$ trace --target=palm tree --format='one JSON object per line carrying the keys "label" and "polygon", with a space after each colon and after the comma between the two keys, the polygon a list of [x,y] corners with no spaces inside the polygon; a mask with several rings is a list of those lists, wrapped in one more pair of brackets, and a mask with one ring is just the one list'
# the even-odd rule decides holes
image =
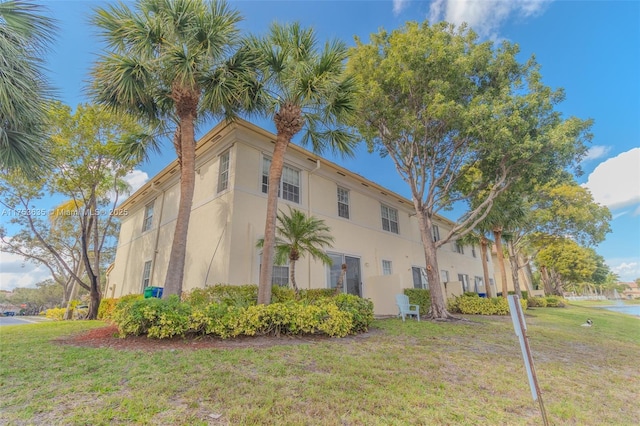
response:
{"label": "palm tree", "polygon": [[45,124],[48,99],[52,96],[52,91],[43,73],[43,56],[55,32],[54,20],[41,14],[41,6],[18,0],[0,2],[0,169],[20,169],[28,175],[34,176],[37,168],[46,164],[49,156],[44,143],[47,128]]}
{"label": "palm tree", "polygon": [[310,145],[314,151],[320,153],[328,148],[341,155],[351,155],[357,139],[345,124],[354,112],[354,99],[355,87],[353,78],[346,76],[344,63],[347,57],[347,48],[344,43],[336,40],[326,43],[321,51],[318,47],[313,29],[304,29],[297,23],[282,25],[274,23],[264,38],[251,37],[248,44],[254,52],[259,52],[262,58],[262,70],[264,74],[264,88],[270,101],[267,112],[273,117],[277,135],[269,172],[263,256],[259,282],[258,303],[269,304],[271,297],[272,264],[274,252],[278,194],[286,149],[294,136],[303,131],[302,144]]}
{"label": "palm tree", "polygon": [[[198,121],[207,115],[233,118],[238,110],[249,109],[256,105],[257,85],[254,74],[255,66],[247,49],[233,50],[240,40],[236,25],[241,19],[238,12],[229,8],[224,1],[184,0],[137,0],[134,11],[122,3],[103,9],[98,9],[93,19],[108,47],[108,52],[100,58],[93,72],[94,81],[92,92],[97,101],[117,111],[126,112],[173,134],[173,141],[180,167],[180,201],[163,295],[181,294],[186,252],[187,235],[195,183],[195,127]],[[152,137],[133,141],[123,151],[143,157],[150,150],[158,149],[157,140]]]}
{"label": "palm tree", "polygon": [[[331,258],[321,249],[330,247],[334,240],[330,233],[330,229],[323,220],[310,216],[306,216],[302,211],[289,208],[289,215],[282,212],[276,217],[279,223],[277,227],[278,236],[275,241],[275,264],[282,265],[289,261],[290,269],[290,282],[295,292],[298,293],[298,288],[295,279],[295,262],[308,253],[313,258],[322,262],[327,265],[331,265]],[[258,239],[257,248],[264,248],[265,238]],[[263,261],[263,270],[266,265]]]}

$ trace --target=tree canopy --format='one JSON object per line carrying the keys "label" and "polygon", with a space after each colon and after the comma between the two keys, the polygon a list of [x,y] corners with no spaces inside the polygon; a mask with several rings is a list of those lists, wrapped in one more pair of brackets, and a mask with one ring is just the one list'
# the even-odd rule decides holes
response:
{"label": "tree canopy", "polygon": [[[574,164],[586,150],[590,122],[574,118],[564,119],[556,107],[564,97],[562,90],[552,90],[543,84],[538,65],[533,58],[523,63],[517,62],[518,46],[505,42],[496,47],[490,42],[478,42],[476,34],[464,26],[458,28],[446,23],[434,24],[410,22],[392,32],[382,31],[372,35],[368,45],[357,39],[347,66],[359,85],[355,124],[372,149],[392,158],[398,172],[410,188],[420,227],[432,295],[431,316],[448,318],[441,287],[435,250],[455,236],[460,238],[476,227],[489,212],[496,197],[520,180],[540,180]],[[451,208],[456,202],[465,202],[470,205],[474,206],[456,222],[449,233],[435,242],[431,232],[434,214]]]}

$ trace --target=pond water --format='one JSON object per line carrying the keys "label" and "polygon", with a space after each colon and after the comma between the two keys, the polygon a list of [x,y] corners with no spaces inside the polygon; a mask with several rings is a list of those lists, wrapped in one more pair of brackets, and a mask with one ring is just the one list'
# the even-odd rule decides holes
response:
{"label": "pond water", "polygon": [[606,309],[612,311],[640,317],[640,305],[623,305],[622,304],[618,305],[602,306],[600,308]]}

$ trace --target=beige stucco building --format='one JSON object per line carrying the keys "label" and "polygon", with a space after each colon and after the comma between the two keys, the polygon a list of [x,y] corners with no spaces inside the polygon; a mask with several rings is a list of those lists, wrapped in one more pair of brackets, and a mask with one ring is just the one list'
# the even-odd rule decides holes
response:
{"label": "beige stucco building", "polygon": [[[289,145],[280,190],[279,209],[295,208],[324,220],[331,229],[335,241],[332,249],[326,251],[333,260],[333,266],[329,267],[305,257],[296,263],[296,279],[301,288],[335,288],[342,262],[347,264],[345,291],[373,299],[376,315],[397,314],[394,295],[404,288],[427,287],[424,271],[425,260],[412,201],[295,145]],[[263,234],[266,209],[267,173],[275,135],[243,120],[233,123],[221,123],[202,138],[197,145],[196,184],[189,230],[184,281],[184,290],[220,283],[243,284],[259,282],[260,252],[255,243]],[[174,161],[135,193],[120,206],[122,221],[115,262],[109,273],[106,297],[118,297],[131,293],[141,293],[146,286],[162,286],[166,273],[177,212],[179,193],[179,165]],[[459,294],[462,290],[484,292],[479,247],[463,246],[451,242],[442,246],[438,253],[440,273],[448,295]],[[274,283],[287,284],[288,266],[274,266]],[[445,235],[451,224],[442,217],[437,223],[436,235]],[[489,261],[491,283],[495,295],[493,263]]]}

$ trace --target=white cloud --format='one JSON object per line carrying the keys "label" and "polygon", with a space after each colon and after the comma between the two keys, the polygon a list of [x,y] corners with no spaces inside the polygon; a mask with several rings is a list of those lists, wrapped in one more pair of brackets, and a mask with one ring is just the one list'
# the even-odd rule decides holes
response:
{"label": "white cloud", "polygon": [[612,147],[604,146],[597,145],[592,147],[588,150],[588,151],[583,161],[589,161],[597,159],[603,158],[610,152],[611,148]]}
{"label": "white cloud", "polygon": [[[118,195],[117,201],[119,203],[125,200],[128,196],[132,194],[138,189],[144,185],[149,179],[149,177],[147,173],[137,169],[135,169],[125,175],[122,179],[129,185],[129,189],[123,193]],[[109,198],[112,202],[116,202],[116,194],[114,190],[109,193]]]}
{"label": "white cloud", "polygon": [[640,262],[628,259],[626,260],[613,260],[611,261],[607,260],[607,264],[608,264],[612,272],[616,273],[619,277],[619,281],[627,282],[632,281],[639,277],[640,277]]}
{"label": "white cloud", "polygon": [[149,179],[149,177],[147,173],[137,169],[135,169],[127,174],[123,179],[129,184],[131,189],[129,193],[134,193],[138,189],[144,185]]}
{"label": "white cloud", "polygon": [[640,203],[640,148],[634,148],[599,164],[589,176],[587,181],[583,186],[589,189],[594,198],[597,203],[607,206],[611,209],[622,208]]}
{"label": "white cloud", "polygon": [[393,12],[395,16],[397,16],[405,9],[407,5],[409,0],[393,0]]}
{"label": "white cloud", "polygon": [[499,27],[509,18],[516,16],[529,17],[541,14],[552,0],[501,0],[491,1],[469,0],[435,0],[431,2],[429,14],[429,22],[434,23],[442,20],[459,25],[465,22],[483,38],[496,38]]}
{"label": "white cloud", "polygon": [[35,284],[52,277],[49,271],[46,267],[29,262],[20,256],[10,253],[0,252],[0,289],[10,291],[19,287],[35,287]]}

